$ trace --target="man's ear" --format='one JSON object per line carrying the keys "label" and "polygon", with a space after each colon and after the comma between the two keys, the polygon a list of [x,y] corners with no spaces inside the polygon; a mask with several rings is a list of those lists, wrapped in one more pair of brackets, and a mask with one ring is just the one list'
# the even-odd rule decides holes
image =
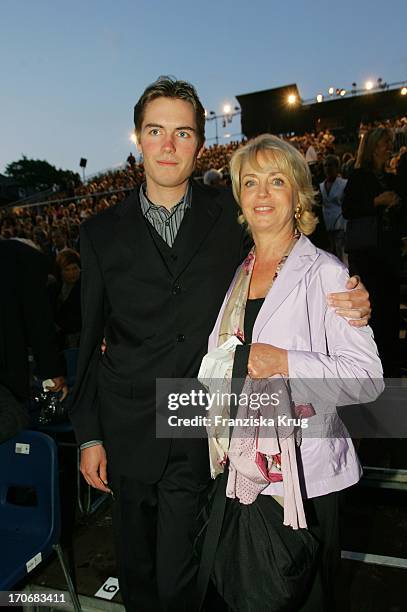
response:
{"label": "man's ear", "polygon": [[200,158],[205,148],[205,142],[204,142],[198,151],[196,158],[197,157],[198,160]]}
{"label": "man's ear", "polygon": [[142,152],[140,144],[140,134],[137,133],[136,130],[134,130],[132,140],[135,145],[136,149],[137,149],[138,153],[142,154]]}

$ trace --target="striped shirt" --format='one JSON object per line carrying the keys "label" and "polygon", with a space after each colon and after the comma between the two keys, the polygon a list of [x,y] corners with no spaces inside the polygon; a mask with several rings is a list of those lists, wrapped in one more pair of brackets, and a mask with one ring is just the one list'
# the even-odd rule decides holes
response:
{"label": "striped shirt", "polygon": [[143,215],[155,229],[167,244],[172,247],[185,214],[186,210],[191,207],[191,186],[189,182],[186,192],[180,201],[169,209],[165,207],[153,204],[147,197],[145,193],[145,184],[140,187],[139,195],[142,212]]}

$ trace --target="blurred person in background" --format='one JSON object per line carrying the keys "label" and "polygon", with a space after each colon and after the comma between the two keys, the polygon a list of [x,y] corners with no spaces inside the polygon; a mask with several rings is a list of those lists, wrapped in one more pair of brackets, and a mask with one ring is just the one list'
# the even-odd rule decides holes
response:
{"label": "blurred person in background", "polygon": [[389,129],[380,127],[369,130],[361,139],[354,170],[347,183],[343,205],[343,215],[348,220],[346,241],[351,274],[361,274],[370,294],[373,308],[371,323],[386,377],[398,377],[400,373],[398,356],[399,348],[401,241],[401,221],[405,207],[401,204],[399,180],[396,175],[386,172],[385,167],[392,153],[393,141],[392,133]]}
{"label": "blurred person in background", "polygon": [[353,156],[350,152],[345,152],[342,157],[341,172],[341,176],[346,179],[349,178],[349,177],[353,170],[354,166],[355,160]]}
{"label": "blurred person in background", "polygon": [[52,391],[62,392],[62,400],[67,396],[67,389],[58,359],[58,354],[54,327],[46,289],[47,277],[47,267],[45,258],[39,251],[16,240],[0,240],[0,273],[2,288],[2,297],[0,301],[0,427],[1,441],[11,438],[28,424],[28,416],[23,405],[29,396],[30,389],[29,370],[29,354],[33,353],[37,374],[44,379],[52,379],[54,384]]}
{"label": "blurred person in background", "polygon": [[327,155],[323,162],[323,166],[325,174],[325,180],[319,184],[319,188],[322,200],[322,210],[329,241],[329,250],[339,258],[342,262],[347,263],[347,258],[344,248],[345,246],[345,236],[346,222],[342,213],[342,204],[347,180],[339,176],[339,168],[340,164],[338,156],[333,155]]}
{"label": "blurred person in background", "polygon": [[215,169],[213,168],[207,171],[206,171],[203,177],[203,181],[204,185],[213,186],[219,186],[222,182],[222,173]]}
{"label": "blurred person in background", "polygon": [[80,300],[81,290],[81,275],[80,258],[79,253],[71,249],[65,249],[58,255],[56,260],[57,274],[57,281],[48,287],[53,311],[54,321],[57,329],[58,345],[60,350],[79,347],[81,324],[81,304]]}

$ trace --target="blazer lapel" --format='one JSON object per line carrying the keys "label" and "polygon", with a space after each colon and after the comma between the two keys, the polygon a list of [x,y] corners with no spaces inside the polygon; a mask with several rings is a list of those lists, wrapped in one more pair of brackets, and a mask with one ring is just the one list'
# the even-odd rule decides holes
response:
{"label": "blazer lapel", "polygon": [[207,192],[201,188],[192,180],[192,201],[190,210],[188,212],[189,218],[187,223],[182,223],[176,238],[175,244],[179,245],[178,258],[175,274],[177,277],[184,271],[199,249],[202,243],[216,222],[221,212],[221,206],[217,200],[218,197],[216,193]]}
{"label": "blazer lapel", "polygon": [[[131,194],[118,208],[118,212],[120,219],[117,225],[117,238],[118,242],[128,253],[135,264],[139,265],[140,261],[157,259],[158,256],[167,270],[171,273],[164,257],[153,236],[154,227],[148,228],[148,222],[143,215],[141,209],[137,190],[134,190]],[[157,234],[157,240],[161,239]]]}
{"label": "blazer lapel", "polygon": [[288,258],[280,274],[277,278],[267,295],[255,323],[253,331],[253,342],[256,342],[259,335],[267,322],[301,280],[317,258],[319,253],[316,248],[305,236],[301,236]]}
{"label": "blazer lapel", "polygon": [[324,200],[328,198],[328,194],[327,194],[325,181],[323,181],[320,185],[320,190]]}
{"label": "blazer lapel", "polygon": [[133,255],[138,254],[140,250],[140,242],[147,242],[148,232],[141,210],[137,190],[134,190],[126,200],[119,204],[117,211],[120,217],[117,227],[118,241]]}

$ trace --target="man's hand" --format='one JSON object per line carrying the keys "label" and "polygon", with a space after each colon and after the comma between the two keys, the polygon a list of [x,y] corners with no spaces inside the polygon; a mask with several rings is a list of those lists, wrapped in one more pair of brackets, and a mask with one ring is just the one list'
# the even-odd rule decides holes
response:
{"label": "man's hand", "polygon": [[351,319],[347,322],[352,326],[359,327],[363,327],[367,325],[371,315],[371,307],[369,298],[369,294],[358,276],[353,276],[346,282],[346,288],[351,291],[346,292],[332,293],[327,296],[327,300],[329,305],[335,308],[335,312],[340,316]]}
{"label": "man's hand", "polygon": [[47,387],[50,391],[55,392],[62,392],[62,395],[60,399],[61,403],[67,397],[68,393],[68,388],[64,376],[59,376],[61,377],[56,377],[52,379],[53,383],[54,383],[52,387]]}
{"label": "man's hand", "polygon": [[95,444],[95,445],[81,450],[80,470],[86,481],[89,485],[106,493],[111,493],[111,491],[107,485],[107,462],[105,449],[102,444]]}
{"label": "man's hand", "polygon": [[261,343],[255,343],[251,345],[248,363],[248,373],[251,378],[256,379],[268,378],[276,374],[288,376],[288,357],[287,350],[279,348],[269,344]]}

